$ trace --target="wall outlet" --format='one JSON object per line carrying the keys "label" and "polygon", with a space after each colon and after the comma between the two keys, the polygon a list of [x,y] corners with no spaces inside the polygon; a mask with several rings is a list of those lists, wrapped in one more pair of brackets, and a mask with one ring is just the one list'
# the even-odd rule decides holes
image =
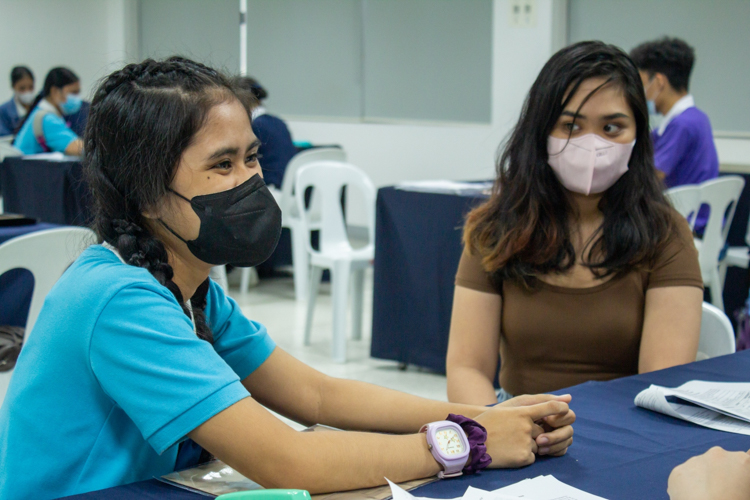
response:
{"label": "wall outlet", "polygon": [[537,23],[537,9],[536,0],[510,0],[510,14],[509,23],[511,27],[522,28],[528,28],[535,27]]}

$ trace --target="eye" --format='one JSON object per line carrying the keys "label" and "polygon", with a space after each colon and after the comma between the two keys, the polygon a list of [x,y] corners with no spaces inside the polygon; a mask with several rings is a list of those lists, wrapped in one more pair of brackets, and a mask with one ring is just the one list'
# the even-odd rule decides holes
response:
{"label": "eye", "polygon": [[579,130],[580,130],[580,126],[574,122],[565,122],[567,123],[563,123],[563,128],[568,132],[575,132]]}
{"label": "eye", "polygon": [[214,168],[222,170],[229,170],[232,168],[232,164],[230,160],[225,160],[212,167]]}
{"label": "eye", "polygon": [[620,125],[612,123],[605,125],[603,129],[606,134],[613,135],[618,133],[623,129]]}
{"label": "eye", "polygon": [[262,155],[258,154],[257,151],[253,153],[252,153],[247,156],[245,160],[246,164],[253,164],[257,163],[260,158],[262,158]]}

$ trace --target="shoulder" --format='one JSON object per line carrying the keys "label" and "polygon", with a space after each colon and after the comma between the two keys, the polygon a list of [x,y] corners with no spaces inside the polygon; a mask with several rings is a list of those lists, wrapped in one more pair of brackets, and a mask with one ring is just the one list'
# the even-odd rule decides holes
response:
{"label": "shoulder", "polygon": [[691,286],[703,288],[703,281],[698,258],[698,253],[691,230],[686,220],[672,208],[671,214],[672,220],[672,229],[669,235],[659,249],[656,255],[651,269],[648,288],[672,286]]}
{"label": "shoulder", "polygon": [[710,132],[710,121],[707,115],[702,111],[695,107],[687,109],[673,119],[668,125],[665,134],[669,130],[681,133],[690,133],[695,134],[702,133],[707,127]]}
{"label": "shoulder", "polygon": [[42,122],[45,129],[51,127],[55,129],[59,129],[63,128],[68,129],[67,124],[64,119],[57,115],[51,112],[47,112],[43,117]]}
{"label": "shoulder", "polygon": [[482,263],[482,257],[478,251],[471,249],[469,245],[466,245],[460,259],[454,285],[486,293],[498,294],[499,292],[497,284],[490,273],[485,270]]}
{"label": "shoulder", "polygon": [[7,114],[10,113],[15,114],[16,112],[16,108],[15,103],[12,98],[11,99],[0,105],[0,110],[3,114]]}
{"label": "shoulder", "polygon": [[105,304],[114,298],[124,289],[139,290],[141,295],[159,300],[167,299],[176,302],[171,292],[163,286],[145,269],[125,264],[111,251],[100,245],[92,245],[86,249],[65,273],[58,283],[67,296],[81,297],[83,303],[88,302]]}

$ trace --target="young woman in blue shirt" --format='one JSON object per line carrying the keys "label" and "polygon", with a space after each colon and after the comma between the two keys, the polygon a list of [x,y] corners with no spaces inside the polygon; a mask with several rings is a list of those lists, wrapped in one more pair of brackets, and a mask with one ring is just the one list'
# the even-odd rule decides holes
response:
{"label": "young woman in blue shirt", "polygon": [[48,152],[62,152],[68,155],[77,156],[82,153],[83,142],[67,123],[64,116],[74,114],[81,108],[82,100],[80,96],[81,87],[79,78],[69,69],[62,67],[52,68],[46,77],[43,88],[31,105],[31,110],[22,121],[15,139],[13,145],[27,155]]}
{"label": "young woman in blue shirt", "polygon": [[[417,432],[425,424],[453,417],[472,430],[465,473],[484,467],[516,467],[532,463],[537,455],[563,455],[571,443],[574,414],[568,409],[569,396],[522,396],[494,408],[431,401],[368,384],[324,376],[277,348],[262,325],[244,318],[236,303],[208,278],[210,268],[216,264],[255,265],[272,253],[280,232],[280,211],[262,180],[257,154],[259,143],[251,129],[251,98],[214,70],[180,57],[129,65],[106,78],[94,96],[86,134],[84,162],[94,201],[94,228],[101,243],[87,248],[51,291],[20,355],[0,416],[0,499],[59,497],[164,475],[175,470],[182,442],[189,437],[218,458],[265,487],[303,488],[315,493],[382,485],[385,477],[399,482],[437,474],[443,469],[426,434]],[[303,424],[324,423],[350,432],[300,433],[275,418],[266,407]]]}
{"label": "young woman in blue shirt", "polygon": [[14,94],[12,98],[0,106],[0,137],[13,135],[17,129],[21,121],[30,110],[34,99],[34,76],[30,69],[24,66],[17,66],[11,69],[11,85]]}

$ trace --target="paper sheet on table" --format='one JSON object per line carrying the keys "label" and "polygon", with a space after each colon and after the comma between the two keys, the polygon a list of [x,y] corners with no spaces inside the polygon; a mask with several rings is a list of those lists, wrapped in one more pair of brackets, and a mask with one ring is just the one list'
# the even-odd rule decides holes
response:
{"label": "paper sheet on table", "polygon": [[422,192],[459,194],[467,192],[487,193],[488,195],[494,183],[490,182],[460,182],[445,180],[427,180],[423,181],[408,181],[395,185],[396,189],[409,191]]}
{"label": "paper sheet on table", "polygon": [[690,382],[676,389],[672,389],[656,385],[652,385],[638,394],[635,399],[635,405],[715,430],[746,435],[750,435],[750,425],[747,421],[735,418],[706,407],[675,403],[667,400],[667,396],[676,396],[690,402],[698,404],[696,400],[701,399],[704,404],[715,394],[716,403],[723,401],[722,406],[727,408],[731,405],[731,401],[741,405],[741,399],[738,403],[732,396],[732,391],[721,390],[714,392],[705,391],[706,387],[701,384],[689,386],[687,391],[683,388],[691,383]]}
{"label": "paper sheet on table", "polygon": [[691,381],[671,390],[674,394],[682,399],[745,421],[750,422],[750,383]]}
{"label": "paper sheet on table", "polygon": [[[467,489],[463,496],[452,500],[515,500],[519,499],[528,500],[607,500],[601,497],[593,495],[568,485],[558,480],[554,476],[548,475],[525,480],[503,488],[490,492],[471,487]],[[407,492],[389,480],[394,500],[432,500],[422,497],[416,497]]]}
{"label": "paper sheet on table", "polygon": [[43,153],[28,155],[24,155],[22,159],[34,159],[50,161],[79,161],[81,158],[78,156],[68,156],[61,152],[46,152],[48,153]]}
{"label": "paper sheet on table", "polygon": [[578,489],[564,483],[558,480],[552,475],[547,475],[521,481],[509,486],[492,491],[493,493],[506,495],[512,498],[522,498],[525,500],[607,500],[602,497],[597,496]]}

